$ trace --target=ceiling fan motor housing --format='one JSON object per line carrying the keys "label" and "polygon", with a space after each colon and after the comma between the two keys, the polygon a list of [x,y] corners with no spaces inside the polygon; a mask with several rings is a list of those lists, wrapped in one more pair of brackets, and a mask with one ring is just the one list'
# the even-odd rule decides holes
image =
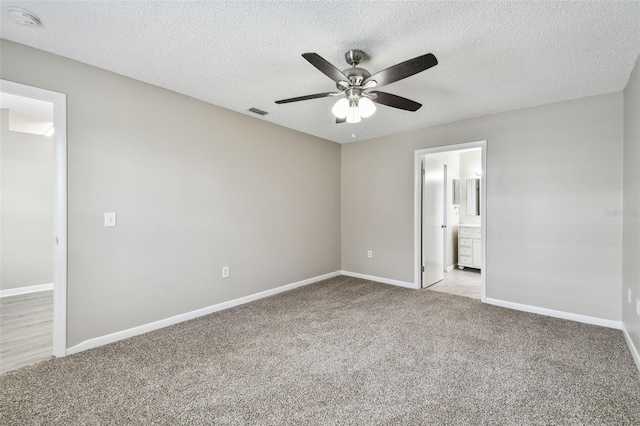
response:
{"label": "ceiling fan motor housing", "polygon": [[358,64],[364,60],[365,56],[364,52],[360,50],[351,50],[345,53],[345,59],[347,63],[353,67],[357,67]]}
{"label": "ceiling fan motor housing", "polygon": [[[348,82],[350,86],[361,86],[365,79],[371,76],[370,72],[362,68],[353,67],[355,68],[350,68],[343,70],[343,74],[350,80]],[[338,89],[345,89],[339,84],[337,84]]]}

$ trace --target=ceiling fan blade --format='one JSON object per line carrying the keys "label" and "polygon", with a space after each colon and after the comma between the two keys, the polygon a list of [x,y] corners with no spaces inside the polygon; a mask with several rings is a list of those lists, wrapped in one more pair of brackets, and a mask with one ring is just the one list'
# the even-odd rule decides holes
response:
{"label": "ceiling fan blade", "polygon": [[315,67],[330,78],[337,83],[341,81],[350,81],[343,73],[330,63],[316,53],[304,53],[302,56]]}
{"label": "ceiling fan blade", "polygon": [[414,112],[421,108],[422,104],[416,102],[403,97],[387,93],[385,92],[373,91],[368,93],[377,95],[377,97],[372,99],[372,101],[380,104],[400,109]]}
{"label": "ceiling fan blade", "polygon": [[320,98],[326,97],[333,96],[341,93],[331,92],[323,92],[325,93],[321,93],[309,95],[298,97],[281,100],[276,101],[275,103],[277,104],[281,104],[301,101]]}
{"label": "ceiling fan blade", "polygon": [[432,67],[438,64],[436,57],[430,53],[406,61],[395,65],[379,72],[371,76],[364,80],[363,84],[366,84],[371,81],[377,81],[377,87],[379,87],[390,84],[416,74]]}
{"label": "ceiling fan blade", "polygon": [[338,124],[346,122],[346,117],[344,118],[336,118],[336,124]]}

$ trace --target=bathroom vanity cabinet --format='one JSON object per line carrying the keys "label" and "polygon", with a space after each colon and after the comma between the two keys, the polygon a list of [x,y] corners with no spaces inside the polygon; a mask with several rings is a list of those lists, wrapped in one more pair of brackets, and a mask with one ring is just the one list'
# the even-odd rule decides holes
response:
{"label": "bathroom vanity cabinet", "polygon": [[482,249],[481,239],[482,235],[482,229],[480,225],[459,225],[458,230],[458,268],[462,270],[465,267],[481,269]]}

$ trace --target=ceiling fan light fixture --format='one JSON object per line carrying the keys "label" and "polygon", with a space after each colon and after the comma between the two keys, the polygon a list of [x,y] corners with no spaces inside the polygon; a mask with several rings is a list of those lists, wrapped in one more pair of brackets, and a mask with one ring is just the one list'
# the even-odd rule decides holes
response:
{"label": "ceiling fan light fixture", "polygon": [[360,110],[357,104],[358,103],[353,103],[353,104],[349,106],[346,118],[346,122],[349,123],[357,123],[361,122],[361,118],[362,118]]}
{"label": "ceiling fan light fixture", "polygon": [[348,113],[349,107],[349,102],[347,98],[341,98],[343,99],[339,99],[333,107],[332,112],[337,118],[344,119],[346,118]]}
{"label": "ceiling fan light fixture", "polygon": [[365,97],[360,98],[360,99],[358,104],[362,118],[367,118],[373,115],[376,111],[376,107],[374,103],[369,99]]}

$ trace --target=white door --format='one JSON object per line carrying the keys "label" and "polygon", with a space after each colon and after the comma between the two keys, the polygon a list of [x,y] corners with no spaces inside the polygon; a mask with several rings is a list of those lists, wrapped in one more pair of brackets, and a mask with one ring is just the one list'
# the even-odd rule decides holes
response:
{"label": "white door", "polygon": [[426,155],[423,160],[424,170],[422,206],[423,210],[422,217],[422,265],[424,266],[422,287],[428,287],[444,279],[444,251],[445,217],[445,166],[444,161],[434,156]]}

